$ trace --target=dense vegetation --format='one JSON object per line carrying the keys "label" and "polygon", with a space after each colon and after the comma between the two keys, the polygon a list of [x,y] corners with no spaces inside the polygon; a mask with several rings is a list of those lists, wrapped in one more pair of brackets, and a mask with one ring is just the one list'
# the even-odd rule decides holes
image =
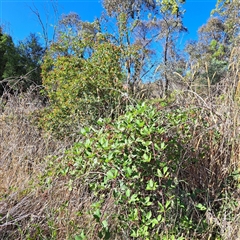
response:
{"label": "dense vegetation", "polygon": [[103,0],[105,13],[93,22],[83,22],[75,12],[62,16],[55,28],[55,39],[44,39],[45,47],[33,33],[26,40],[15,45],[11,37],[1,29],[0,34],[0,194],[0,239],[180,239],[240,239],[240,188],[240,149],[239,120],[240,88],[239,82],[240,56],[240,2],[232,0],[218,0],[216,7],[206,24],[199,28],[199,41],[189,41],[184,49],[177,44],[180,34],[188,29],[183,25],[184,11],[184,1],[116,0]]}

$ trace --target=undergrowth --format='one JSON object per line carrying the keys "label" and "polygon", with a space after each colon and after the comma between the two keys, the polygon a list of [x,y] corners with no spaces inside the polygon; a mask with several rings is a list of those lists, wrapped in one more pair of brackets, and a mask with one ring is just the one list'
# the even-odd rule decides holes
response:
{"label": "undergrowth", "polygon": [[240,214],[239,209],[239,113],[237,103],[226,97],[223,102],[219,97],[211,98],[211,105],[195,93],[189,92],[175,94],[170,101],[156,100],[129,106],[127,112],[115,119],[110,118],[100,119],[95,127],[85,126],[79,134],[79,140],[74,143],[68,138],[58,140],[34,126],[34,112],[44,107],[36,94],[30,92],[19,96],[9,96],[7,101],[1,100],[2,110],[0,120],[1,127],[0,156],[1,165],[0,206],[0,239],[238,239]]}

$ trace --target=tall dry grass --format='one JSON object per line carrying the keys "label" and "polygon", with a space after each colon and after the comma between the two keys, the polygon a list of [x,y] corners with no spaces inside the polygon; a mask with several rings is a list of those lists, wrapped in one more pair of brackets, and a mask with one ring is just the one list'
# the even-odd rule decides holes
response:
{"label": "tall dry grass", "polygon": [[[199,193],[197,197],[199,202],[203,204],[208,209],[202,219],[207,221],[209,225],[209,229],[206,234],[201,237],[201,239],[214,239],[213,233],[217,231],[220,233],[221,239],[240,239],[240,190],[237,181],[240,182],[239,174],[240,166],[240,121],[239,117],[240,111],[238,104],[231,99],[222,99],[221,97],[208,99],[204,99],[194,92],[189,91],[188,94],[178,95],[178,101],[183,102],[191,108],[199,108],[200,110],[196,118],[195,126],[191,134],[193,139],[189,142],[188,146],[194,147],[194,151],[197,156],[203,152],[205,147],[210,148],[208,153],[196,163],[186,165],[181,171],[183,178],[186,182],[185,190],[191,193],[192,189],[207,190]],[[200,128],[203,118],[207,125],[204,129]],[[199,216],[194,216],[198,218]]]}
{"label": "tall dry grass", "polygon": [[[212,239],[212,233],[217,229],[222,239],[240,239],[240,145],[240,87],[240,63],[239,61],[240,51],[239,47],[233,49],[230,60],[229,69],[226,77],[220,82],[214,86],[210,85],[210,79],[208,79],[209,85],[200,87],[201,89],[205,89],[204,93],[199,94],[192,88],[183,91],[176,96],[175,104],[189,108],[198,108],[200,111],[196,118],[195,128],[192,133],[192,141],[191,146],[194,146],[196,152],[201,152],[203,145],[209,145],[209,156],[196,164],[187,166],[184,170],[185,178],[190,188],[203,188],[208,189],[208,194],[200,195],[201,200],[208,209],[205,216],[204,216],[209,224],[209,234],[201,239]],[[205,119],[207,126],[202,133],[198,131],[198,127],[202,119]],[[206,138],[203,137],[208,133]]]}
{"label": "tall dry grass", "polygon": [[[50,136],[44,134],[32,124],[32,113],[37,110],[43,107],[40,97],[33,90],[24,94],[15,96],[6,92],[0,101],[1,106],[0,121],[0,218],[0,239],[26,239],[27,234],[33,237],[37,230],[45,231],[42,235],[47,235],[50,230],[45,228],[46,222],[51,212],[51,205],[48,198],[50,190],[41,186],[38,177],[42,175],[46,170],[48,156],[56,155],[57,156],[62,154],[69,143],[56,141]],[[41,239],[41,234],[39,233],[31,239]],[[51,199],[54,204],[56,199]],[[62,187],[61,192],[65,189]],[[64,193],[62,193],[65,199]]]}

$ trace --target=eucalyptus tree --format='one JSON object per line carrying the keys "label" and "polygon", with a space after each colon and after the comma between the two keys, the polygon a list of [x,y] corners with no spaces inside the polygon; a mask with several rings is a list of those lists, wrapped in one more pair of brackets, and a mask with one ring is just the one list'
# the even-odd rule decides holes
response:
{"label": "eucalyptus tree", "polygon": [[[158,80],[164,85],[162,90],[166,93],[169,88],[171,79],[167,74],[174,65],[172,59],[173,53],[176,49],[176,41],[181,31],[186,31],[182,21],[183,14],[182,5],[185,1],[180,1],[174,0],[168,1],[140,0],[136,1],[128,0],[129,1],[118,0],[112,1],[108,0],[104,0],[103,5],[110,17],[115,17],[117,24],[117,35],[119,42],[123,50],[123,61],[125,62],[126,82],[129,86],[132,93],[135,94],[138,90],[136,86],[143,81],[149,80],[153,80],[153,76],[159,76]],[[157,50],[159,41],[161,44],[161,51]],[[177,55],[175,52],[175,58]]]}
{"label": "eucalyptus tree", "polygon": [[224,23],[219,18],[213,17],[208,20],[208,22],[199,28],[198,33],[198,41],[192,41],[186,46],[186,50],[189,54],[191,63],[194,67],[196,71],[194,77],[193,82],[198,85],[204,85],[208,86],[213,85],[221,81],[225,76],[227,72],[228,61],[229,53],[229,37],[225,29]]}
{"label": "eucalyptus tree", "polygon": [[[234,59],[232,52],[239,48],[240,12],[240,2],[233,0],[225,1],[227,0],[218,0],[216,7],[212,12],[212,15],[207,22],[207,23],[200,27],[198,31],[198,41],[192,41],[187,45],[186,50],[189,54],[191,63],[195,71],[194,77],[192,80],[197,84],[210,86],[221,82],[222,80],[226,82],[226,79],[229,74],[229,70],[232,64],[230,59]],[[204,87],[202,87],[202,92],[206,92]]]}
{"label": "eucalyptus tree", "polygon": [[236,46],[240,41],[240,1],[236,0],[217,0],[217,2],[216,9],[211,13],[215,15],[216,15],[224,22],[225,30],[227,33],[231,42]]}
{"label": "eucalyptus tree", "polygon": [[213,14],[217,15],[224,23],[225,31],[227,32],[229,39],[229,50],[230,48],[228,59],[229,64],[227,77],[228,83],[229,88],[235,96],[235,97],[239,102],[240,96],[240,80],[239,76],[240,62],[239,60],[240,54],[240,1],[236,0],[218,0],[216,8]]}
{"label": "eucalyptus tree", "polygon": [[162,54],[161,60],[156,70],[158,73],[159,71],[162,81],[158,83],[162,83],[165,94],[177,84],[178,80],[173,73],[176,72],[181,75],[184,73],[185,63],[184,57],[180,54],[178,42],[179,37],[182,32],[187,32],[187,28],[183,24],[183,13],[182,11],[175,15],[168,11],[161,13],[161,19],[155,21],[155,26],[159,33],[157,40],[161,45],[163,50],[161,56]]}

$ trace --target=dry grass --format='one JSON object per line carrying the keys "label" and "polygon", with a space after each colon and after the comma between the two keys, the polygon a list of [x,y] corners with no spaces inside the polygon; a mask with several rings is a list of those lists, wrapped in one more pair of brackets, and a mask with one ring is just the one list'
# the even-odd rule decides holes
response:
{"label": "dry grass", "polygon": [[[81,229],[85,229],[88,239],[97,239],[97,226],[88,212],[90,206],[95,200],[87,188],[88,184],[78,179],[71,180],[71,176],[67,174],[58,174],[62,165],[71,165],[71,162],[63,162],[62,157],[65,151],[71,144],[68,139],[59,141],[48,135],[43,133],[32,124],[33,112],[43,107],[38,95],[31,91],[20,96],[9,95],[7,101],[0,100],[1,111],[0,118],[0,239],[67,239],[71,237]],[[211,239],[211,230],[220,229],[222,239],[239,239],[240,231],[240,209],[236,202],[240,203],[239,188],[227,182],[229,173],[240,168],[239,111],[239,106],[233,99],[228,91],[221,86],[222,93],[225,97],[221,99],[210,94],[205,98],[190,90],[177,95],[175,99],[175,105],[186,108],[197,107],[201,109],[196,117],[196,125],[192,130],[192,140],[191,145],[195,147],[195,153],[201,153],[203,145],[207,143],[211,144],[208,157],[195,164],[190,164],[183,169],[181,173],[188,184],[185,188],[204,188],[209,189],[209,195],[199,195],[200,200],[209,208],[205,216],[200,216],[209,222],[210,231],[197,239]],[[197,124],[201,124],[203,117],[209,125],[204,132],[198,132]],[[107,204],[107,211],[119,211],[115,207],[113,202],[109,200]],[[218,143],[214,144],[213,130],[218,130],[220,138]],[[226,204],[217,216],[215,210],[218,202]],[[128,239],[124,236],[115,236],[114,239]],[[222,184],[229,187],[222,188]],[[203,138],[208,135],[208,139]]]}
{"label": "dry grass", "polygon": [[[207,94],[201,95],[190,89],[176,95],[175,104],[189,108],[199,108],[201,112],[196,116],[196,122],[191,134],[193,140],[188,144],[194,147],[196,154],[201,152],[206,144],[209,146],[209,155],[194,165],[190,164],[183,170],[184,178],[190,188],[208,189],[208,194],[203,195],[199,194],[200,199],[202,203],[209,208],[205,216],[210,228],[206,237],[202,236],[201,239],[214,239],[211,232],[217,229],[220,233],[221,239],[231,239],[240,240],[240,189],[239,187],[240,179],[240,112],[238,94],[239,79],[238,74],[233,74],[230,72],[228,77],[218,84],[214,86],[208,86]],[[199,132],[198,126],[200,126],[203,118],[207,124],[203,132]],[[233,180],[231,176],[232,172],[237,172]],[[217,140],[213,132],[218,133]]]}
{"label": "dry grass", "polygon": [[86,184],[79,179],[72,182],[68,176],[58,176],[58,166],[65,151],[72,143],[67,139],[59,141],[48,135],[43,133],[34,125],[32,120],[35,111],[40,110],[43,106],[38,95],[31,91],[20,96],[7,95],[8,100],[5,101],[6,96],[0,100],[1,107],[0,120],[0,224],[0,239],[35,239],[67,239],[75,233],[80,228],[84,228],[89,229],[88,235],[94,235],[94,227],[91,220],[86,213],[90,206],[92,197],[88,192]]}
{"label": "dry grass", "polygon": [[2,100],[2,111],[0,117],[0,165],[0,214],[1,218],[0,223],[0,239],[25,239],[27,230],[31,234],[30,225],[34,226],[34,224],[39,227],[46,224],[47,214],[50,214],[49,209],[49,201],[46,201],[47,197],[47,190],[43,193],[43,188],[39,183],[38,177],[42,175],[46,170],[47,164],[47,156],[58,155],[62,154],[67,146],[66,142],[59,142],[46,135],[43,135],[31,122],[31,113],[43,106],[38,97],[32,92],[28,92],[21,96],[8,95],[8,101]]}

